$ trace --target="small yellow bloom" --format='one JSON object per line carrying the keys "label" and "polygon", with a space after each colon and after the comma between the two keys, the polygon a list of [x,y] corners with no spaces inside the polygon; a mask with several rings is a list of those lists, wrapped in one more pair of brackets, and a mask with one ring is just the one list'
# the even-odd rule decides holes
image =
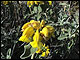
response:
{"label": "small yellow bloom", "polygon": [[19,39],[19,41],[25,42],[29,43],[30,41],[26,36],[25,34],[25,36],[21,36]]}
{"label": "small yellow bloom", "polygon": [[42,34],[44,34],[45,37],[48,37],[48,32],[49,32],[47,28],[45,26],[42,30],[42,31],[39,32]]}
{"label": "small yellow bloom", "polygon": [[49,50],[50,49],[47,49],[46,53],[47,57],[50,52],[49,51]]}
{"label": "small yellow bloom", "polygon": [[40,4],[44,4],[44,2],[42,1],[40,1]]}
{"label": "small yellow bloom", "polygon": [[45,49],[48,49],[49,47],[50,46],[46,46]]}
{"label": "small yellow bloom", "polygon": [[34,1],[27,1],[27,4],[30,8],[34,3]]}
{"label": "small yellow bloom", "polygon": [[38,4],[38,2],[36,1],[34,1],[37,6]]}
{"label": "small yellow bloom", "polygon": [[34,1],[30,1],[31,5],[35,4],[34,3]]}
{"label": "small yellow bloom", "polygon": [[1,2],[5,5],[7,5],[9,1],[3,1]]}
{"label": "small yellow bloom", "polygon": [[41,1],[27,1],[27,5],[30,7],[35,4],[38,5],[39,4],[43,4],[45,2]]}
{"label": "small yellow bloom", "polygon": [[49,47],[50,46],[45,46],[45,44],[42,46],[46,48],[44,49],[50,50],[48,49]]}
{"label": "small yellow bloom", "polygon": [[43,27],[45,25],[45,21],[43,20],[42,19],[40,26]]}
{"label": "small yellow bloom", "polygon": [[45,44],[42,46],[45,47]]}
{"label": "small yellow bloom", "polygon": [[37,6],[40,2],[40,4],[44,4],[44,2],[42,1],[35,1],[35,3]]}
{"label": "small yellow bloom", "polygon": [[27,1],[27,5],[30,5],[30,1]]}
{"label": "small yellow bloom", "polygon": [[35,52],[38,53],[42,52],[41,51],[41,49],[39,49]]}
{"label": "small yellow bloom", "polygon": [[45,44],[42,46],[45,47],[46,51],[42,53],[41,57],[42,56],[43,57],[47,57],[50,52],[48,51],[50,50],[48,46],[45,46]]}
{"label": "small yellow bloom", "polygon": [[44,57],[46,56],[46,52],[43,52],[41,56]]}
{"label": "small yellow bloom", "polygon": [[32,5],[29,5],[30,8]]}
{"label": "small yellow bloom", "polygon": [[49,5],[52,5],[52,1],[48,1]]}

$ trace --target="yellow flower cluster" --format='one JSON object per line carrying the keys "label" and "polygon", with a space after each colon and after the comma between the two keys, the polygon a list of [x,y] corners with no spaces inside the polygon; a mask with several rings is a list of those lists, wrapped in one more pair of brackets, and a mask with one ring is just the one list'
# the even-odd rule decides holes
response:
{"label": "yellow flower cluster", "polygon": [[0,1],[5,5],[6,5],[10,2],[12,1]]}
{"label": "yellow flower cluster", "polygon": [[41,56],[43,57],[47,57],[50,52],[49,51],[49,46],[45,46],[45,43],[43,46],[44,50],[42,49],[43,50],[39,49],[35,52],[38,53],[42,53]]}
{"label": "yellow flower cluster", "polygon": [[3,4],[6,5],[8,4],[8,1],[2,1]]}
{"label": "yellow flower cluster", "polygon": [[[31,20],[31,21],[27,23],[22,26],[22,33],[23,31],[21,38],[20,36],[19,41],[30,43],[33,48],[37,48],[39,49],[35,52],[38,53],[41,51],[42,51],[42,47],[45,47],[47,49],[45,53],[45,55],[48,55],[49,51],[49,49],[43,45],[42,41],[46,41],[45,40],[47,41],[50,37],[54,35],[54,28],[52,26],[46,25],[45,26],[45,21],[43,19],[40,24],[40,21]],[[44,56],[44,52],[43,51],[42,56]],[[42,30],[42,28],[43,28],[43,29]],[[40,30],[41,30],[41,31],[40,32]]]}
{"label": "yellow flower cluster", "polygon": [[41,3],[39,4],[44,4],[44,2],[42,1],[27,1],[27,6],[28,4],[30,8],[33,4],[39,5],[37,4]]}
{"label": "yellow flower cluster", "polygon": [[[44,2],[42,1],[27,1],[27,5],[30,7],[34,4],[38,5],[39,4],[44,4]],[[49,5],[52,5],[52,1],[48,1]]]}

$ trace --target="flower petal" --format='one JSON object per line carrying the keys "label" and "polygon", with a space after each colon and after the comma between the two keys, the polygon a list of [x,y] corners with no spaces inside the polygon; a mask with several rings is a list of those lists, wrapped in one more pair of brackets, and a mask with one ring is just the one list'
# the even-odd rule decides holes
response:
{"label": "flower petal", "polygon": [[22,35],[24,36],[25,34],[27,37],[31,37],[34,33],[35,32],[33,28],[34,27],[27,27],[24,31]]}
{"label": "flower petal", "polygon": [[29,22],[25,24],[22,26],[22,29],[26,29],[31,23]]}
{"label": "flower petal", "polygon": [[45,26],[42,30],[42,31],[39,32],[43,34],[44,34],[45,37],[48,37],[48,30]]}
{"label": "flower petal", "polygon": [[43,20],[42,19],[40,26],[43,27],[45,25],[45,21]]}
{"label": "flower petal", "polygon": [[25,42],[29,43],[30,41],[26,36],[25,34],[25,36],[21,36],[19,39],[19,41]]}
{"label": "flower petal", "polygon": [[38,42],[40,38],[40,34],[37,28],[35,35],[33,36],[33,40]]}
{"label": "flower petal", "polygon": [[44,57],[46,56],[46,53],[44,51],[41,56]]}

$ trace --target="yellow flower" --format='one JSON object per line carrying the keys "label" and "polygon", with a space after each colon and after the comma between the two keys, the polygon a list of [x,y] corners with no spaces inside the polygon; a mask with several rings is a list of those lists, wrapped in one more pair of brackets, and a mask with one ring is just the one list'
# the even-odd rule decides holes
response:
{"label": "yellow flower", "polygon": [[29,43],[30,41],[26,36],[25,34],[25,36],[21,36],[19,39],[19,41],[25,42]]}
{"label": "yellow flower", "polygon": [[42,46],[46,48],[44,49],[50,50],[48,49],[49,47],[50,46],[45,46],[45,44]]}
{"label": "yellow flower", "polygon": [[38,30],[38,28],[34,36],[33,37],[33,41],[31,42],[30,43],[32,47],[37,48],[41,48],[42,44],[42,42],[40,42],[40,34]]}
{"label": "yellow flower", "polygon": [[48,1],[49,5],[52,5],[52,1]]}
{"label": "yellow flower", "polygon": [[36,5],[38,5],[38,1],[34,1]]}
{"label": "yellow flower", "polygon": [[42,42],[33,41],[31,42],[30,43],[33,48],[41,48],[42,46]]}
{"label": "yellow flower", "polygon": [[40,30],[40,34],[43,36],[44,40],[49,40],[51,36],[54,37],[56,36],[54,34],[55,30],[52,26],[46,25],[48,26],[45,26],[42,30],[41,32]]}
{"label": "yellow flower", "polygon": [[9,1],[3,1],[1,2],[5,5],[7,5]]}
{"label": "yellow flower", "polygon": [[42,34],[44,34],[45,37],[48,37],[48,32],[49,32],[47,28],[45,26],[42,30],[42,31],[39,32]]}
{"label": "yellow flower", "polygon": [[46,27],[49,31],[51,33],[55,31],[55,30],[52,26],[48,25]]}
{"label": "yellow flower", "polygon": [[46,56],[46,52],[43,52],[41,56],[44,57]]}
{"label": "yellow flower", "polygon": [[27,5],[30,5],[30,1],[27,1]]}
{"label": "yellow flower", "polygon": [[33,28],[34,27],[27,27],[24,31],[22,35],[24,36],[25,34],[27,37],[31,37],[34,33],[35,32]]}
{"label": "yellow flower", "polygon": [[42,46],[45,47],[45,44]]}
{"label": "yellow flower", "polygon": [[34,3],[34,1],[30,1],[31,5],[35,4]]}
{"label": "yellow flower", "polygon": [[40,1],[40,4],[44,4],[44,2],[42,1]]}
{"label": "yellow flower", "polygon": [[41,51],[41,49],[39,49],[35,52],[38,53],[42,52]]}
{"label": "yellow flower", "polygon": [[41,28],[42,27],[45,25],[45,21],[43,19],[40,24]]}
{"label": "yellow flower", "polygon": [[50,46],[46,46],[45,49],[48,49],[49,47]]}
{"label": "yellow flower", "polygon": [[24,30],[28,27],[31,26],[31,23],[29,22],[27,23],[22,26],[22,30]]}
{"label": "yellow flower", "polygon": [[31,21],[27,23],[22,26],[22,31],[23,31],[27,28],[31,26],[36,29],[39,29],[40,27],[40,21],[31,20]]}
{"label": "yellow flower", "polygon": [[45,3],[42,1],[27,1],[27,6],[28,4],[30,8],[33,4],[39,5],[38,4],[40,3],[41,4]]}
{"label": "yellow flower", "polygon": [[30,22],[33,28],[35,29],[39,29],[40,27],[40,22],[39,21],[31,20]]}
{"label": "yellow flower", "polygon": [[49,50],[50,49],[47,49],[46,53],[47,57],[50,52],[49,51]]}
{"label": "yellow flower", "polygon": [[48,29],[49,33],[49,37],[48,38],[52,37],[50,36],[55,37],[54,33],[55,31],[54,27],[47,25],[46,28]]}
{"label": "yellow flower", "polygon": [[33,35],[33,40],[38,42],[40,38],[40,34],[38,30],[36,30],[36,32],[34,36]]}
{"label": "yellow flower", "polygon": [[30,7],[35,3],[32,1],[27,1],[27,5]]}
{"label": "yellow flower", "polygon": [[37,6],[40,2],[40,4],[44,4],[44,2],[42,1],[35,1],[35,3]]}
{"label": "yellow flower", "polygon": [[43,57],[47,57],[50,52],[49,53],[49,49],[47,49],[44,53],[43,51],[41,56]]}

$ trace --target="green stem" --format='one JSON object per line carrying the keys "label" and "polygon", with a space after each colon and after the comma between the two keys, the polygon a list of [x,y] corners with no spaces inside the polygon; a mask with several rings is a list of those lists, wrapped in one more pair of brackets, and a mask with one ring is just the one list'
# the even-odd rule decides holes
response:
{"label": "green stem", "polygon": [[29,7],[30,12],[31,14],[31,7]]}
{"label": "green stem", "polygon": [[34,57],[34,52],[31,57],[32,60]]}

